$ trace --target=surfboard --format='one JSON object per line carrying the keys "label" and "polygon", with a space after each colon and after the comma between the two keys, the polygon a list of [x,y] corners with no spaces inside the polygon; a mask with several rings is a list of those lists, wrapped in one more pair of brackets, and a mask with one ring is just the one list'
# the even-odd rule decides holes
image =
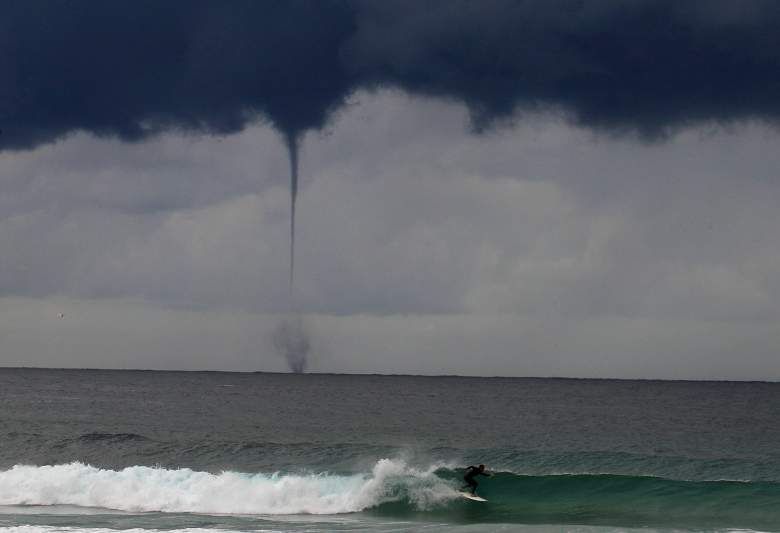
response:
{"label": "surfboard", "polygon": [[462,492],[459,493],[466,499],[472,500],[473,501],[486,502],[487,500],[481,497],[474,495],[470,493]]}

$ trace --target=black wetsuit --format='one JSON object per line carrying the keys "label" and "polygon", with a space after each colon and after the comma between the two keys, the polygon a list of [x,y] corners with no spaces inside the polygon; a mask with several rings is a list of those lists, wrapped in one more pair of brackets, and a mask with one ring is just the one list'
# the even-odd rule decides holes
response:
{"label": "black wetsuit", "polygon": [[466,468],[466,472],[463,478],[466,483],[461,489],[470,488],[471,494],[476,494],[476,491],[478,484],[474,478],[479,475],[487,475],[478,467],[474,466],[470,466]]}

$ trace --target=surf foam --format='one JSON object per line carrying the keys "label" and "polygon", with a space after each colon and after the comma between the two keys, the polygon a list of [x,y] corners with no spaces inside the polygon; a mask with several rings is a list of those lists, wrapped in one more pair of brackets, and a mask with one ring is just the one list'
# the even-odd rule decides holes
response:
{"label": "surf foam", "polygon": [[[0,533],[235,533],[231,530],[203,528],[188,528],[168,530],[162,530],[137,528],[123,529],[95,528],[88,528],[61,526],[21,525],[22,526],[0,527]],[[253,530],[254,533],[276,533],[275,530]]]}
{"label": "surf foam", "polygon": [[0,473],[0,505],[72,505],[135,512],[187,512],[213,514],[332,514],[356,512],[389,502],[405,500],[422,509],[459,497],[452,485],[436,476],[433,467],[427,470],[412,469],[404,461],[383,459],[374,464],[371,473],[346,476],[323,474],[300,475],[252,474],[227,471],[217,474],[195,471],[185,468],[175,470],[142,466],[136,466],[117,471],[97,468],[77,462],[51,466],[34,466],[18,465]]}

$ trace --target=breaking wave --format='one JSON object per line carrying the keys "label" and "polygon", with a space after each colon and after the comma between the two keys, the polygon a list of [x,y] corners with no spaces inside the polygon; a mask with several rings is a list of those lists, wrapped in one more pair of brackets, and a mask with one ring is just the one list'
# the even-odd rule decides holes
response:
{"label": "breaking wave", "polygon": [[253,515],[327,515],[362,512],[379,517],[446,521],[452,523],[570,524],[623,526],[627,527],[740,528],[780,531],[780,482],[688,481],[656,477],[601,474],[522,475],[500,471],[493,478],[481,481],[479,491],[489,502],[479,504],[461,499],[458,494],[462,471],[435,465],[416,469],[402,460],[381,459],[368,472],[349,475],[218,472],[212,473],[183,468],[171,469],[137,466],[117,470],[103,469],[76,462],[51,466],[17,466],[0,472],[0,506],[72,506],[98,508],[136,513],[145,512]]}
{"label": "breaking wave", "polygon": [[51,466],[16,466],[0,473],[0,505],[71,505],[134,512],[182,512],[226,514],[331,514],[357,512],[386,503],[404,500],[419,509],[425,509],[458,496],[452,485],[434,474],[433,469],[425,471],[409,467],[402,461],[383,459],[375,464],[370,473],[351,475],[310,474],[306,475],[250,474],[227,471],[217,474],[186,469],[169,469],[137,466],[116,470],[101,469],[77,462]]}

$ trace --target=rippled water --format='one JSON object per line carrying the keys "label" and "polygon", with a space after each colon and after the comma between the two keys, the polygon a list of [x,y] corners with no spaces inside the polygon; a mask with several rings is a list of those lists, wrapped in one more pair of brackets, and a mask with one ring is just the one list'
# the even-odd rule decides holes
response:
{"label": "rippled water", "polygon": [[[0,530],[165,530],[195,528],[226,530],[484,530],[570,531],[755,529],[780,532],[780,422],[780,384],[536,379],[208,373],[0,369]],[[480,491],[488,503],[465,502],[458,494],[462,466],[483,462],[497,475],[480,479]]]}

